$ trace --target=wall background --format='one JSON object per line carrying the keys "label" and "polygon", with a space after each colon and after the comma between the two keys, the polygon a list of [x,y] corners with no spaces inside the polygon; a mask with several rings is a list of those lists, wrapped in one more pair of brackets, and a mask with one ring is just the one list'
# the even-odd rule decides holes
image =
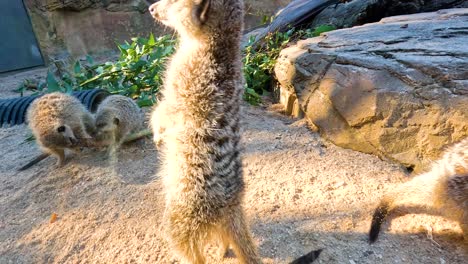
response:
{"label": "wall background", "polygon": [[[69,57],[77,57],[87,54],[95,54],[115,50],[115,42],[122,42],[136,36],[146,37],[152,32],[156,35],[170,32],[153,21],[147,10],[147,3],[143,0],[23,0],[30,16],[34,31],[38,40],[40,48],[46,62]],[[290,0],[245,0],[246,8],[246,28],[250,28],[259,24],[265,15],[270,16],[277,10],[287,4]]]}

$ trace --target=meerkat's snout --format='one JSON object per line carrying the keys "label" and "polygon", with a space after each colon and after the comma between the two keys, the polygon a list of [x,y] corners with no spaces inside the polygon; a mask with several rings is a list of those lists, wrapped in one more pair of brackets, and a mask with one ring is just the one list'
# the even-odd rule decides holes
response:
{"label": "meerkat's snout", "polygon": [[157,8],[158,2],[157,2],[150,5],[149,10],[150,13],[154,19],[159,20],[159,15],[157,11],[158,10]]}
{"label": "meerkat's snout", "polygon": [[68,137],[68,139],[71,145],[74,145],[78,143],[76,142],[78,142],[76,138],[72,137]]}
{"label": "meerkat's snout", "polygon": [[58,133],[62,134],[62,135],[67,143],[68,144],[71,146],[72,146],[78,143],[78,141],[70,127],[69,127],[65,125],[62,125],[58,127],[56,129]]}

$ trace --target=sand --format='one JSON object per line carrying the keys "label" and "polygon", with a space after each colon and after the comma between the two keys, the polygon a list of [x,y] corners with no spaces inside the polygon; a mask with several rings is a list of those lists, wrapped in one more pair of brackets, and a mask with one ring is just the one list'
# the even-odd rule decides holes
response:
{"label": "sand", "polygon": [[[328,142],[310,129],[306,121],[289,118],[277,112],[268,102],[259,108],[245,105],[243,115],[243,158],[246,193],[244,206],[256,244],[265,263],[285,263],[313,249],[325,249],[316,263],[464,263],[468,258],[462,246],[463,239],[459,225],[439,217],[420,215],[408,215],[396,218],[391,224],[384,225],[383,232],[375,244],[369,245],[367,237],[372,212],[382,194],[410,177],[402,167],[374,156],[338,147]],[[160,224],[164,203],[161,181],[157,176],[158,166],[158,152],[149,138],[121,148],[115,163],[107,158],[105,152],[84,151],[80,154],[69,155],[67,164],[61,168],[56,168],[54,158],[50,157],[26,171],[17,172],[18,168],[40,153],[35,143],[24,141],[29,133],[26,125],[0,129],[0,263],[173,263],[173,258],[164,239]],[[22,78],[44,73],[42,68],[30,72],[0,76],[0,98],[16,96],[11,90],[17,87]],[[222,263],[237,263],[235,256],[231,253]],[[209,247],[205,253],[210,256],[214,255],[215,247]],[[209,256],[209,263],[217,262]]]}

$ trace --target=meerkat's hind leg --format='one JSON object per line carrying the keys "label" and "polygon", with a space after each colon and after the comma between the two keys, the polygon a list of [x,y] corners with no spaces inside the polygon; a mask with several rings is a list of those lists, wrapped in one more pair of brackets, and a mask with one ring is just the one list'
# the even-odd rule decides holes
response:
{"label": "meerkat's hind leg", "polygon": [[176,253],[181,259],[182,263],[191,264],[205,264],[205,258],[202,253],[203,248],[202,245],[203,244],[197,237],[192,234],[177,234],[172,237],[173,249],[175,249]]}
{"label": "meerkat's hind leg", "polygon": [[184,256],[183,258],[187,264],[204,264],[206,263],[205,258],[202,253],[202,248],[200,248],[199,241],[191,241],[188,243],[189,244],[184,246]]}
{"label": "meerkat's hind leg", "polygon": [[229,248],[229,243],[227,239],[228,238],[221,240],[217,251],[217,255],[220,260],[224,258],[228,252]]}
{"label": "meerkat's hind leg", "polygon": [[[176,208],[172,208],[172,210],[164,212],[163,221],[166,236],[167,236],[170,247],[182,263],[193,264],[203,264],[206,262],[202,251],[207,241],[205,236],[199,235],[204,233],[207,231],[206,226],[203,225],[185,217],[178,213],[186,208],[183,207]],[[169,209],[172,206],[168,205]]]}
{"label": "meerkat's hind leg", "polygon": [[240,263],[247,264],[262,264],[261,259],[257,252],[256,247],[250,234],[248,226],[245,220],[245,217],[243,212],[239,205],[233,206],[231,211],[226,215],[222,225],[225,228],[221,230],[222,234],[233,248],[234,251]]}
{"label": "meerkat's hind leg", "polygon": [[464,243],[467,248],[468,248],[468,211],[465,211],[462,219],[460,225],[461,228],[463,233]]}
{"label": "meerkat's hind leg", "polygon": [[459,174],[452,176],[448,179],[448,193],[451,197],[463,210],[463,215],[460,221],[460,226],[463,232],[464,240],[465,243],[468,247],[468,173],[463,174]]}
{"label": "meerkat's hind leg", "polygon": [[225,226],[218,226],[214,228],[213,229],[213,234],[212,235],[218,244],[217,246],[218,246],[216,253],[217,258],[221,261],[226,255],[228,253],[230,240],[229,236],[225,230],[224,231]]}

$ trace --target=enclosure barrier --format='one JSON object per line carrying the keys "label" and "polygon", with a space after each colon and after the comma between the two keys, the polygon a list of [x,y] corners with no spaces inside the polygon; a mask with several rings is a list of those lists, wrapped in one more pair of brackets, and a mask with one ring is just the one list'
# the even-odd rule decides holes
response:
{"label": "enclosure barrier", "polygon": [[[26,113],[27,109],[32,102],[36,99],[40,97],[40,94],[35,96],[30,96],[15,98],[4,99],[0,99],[0,127],[12,126],[21,124],[25,122]],[[94,89],[90,90],[86,90],[73,92],[72,95],[79,99],[91,112],[95,112],[99,103],[103,101],[110,93],[104,90],[100,89]]]}

